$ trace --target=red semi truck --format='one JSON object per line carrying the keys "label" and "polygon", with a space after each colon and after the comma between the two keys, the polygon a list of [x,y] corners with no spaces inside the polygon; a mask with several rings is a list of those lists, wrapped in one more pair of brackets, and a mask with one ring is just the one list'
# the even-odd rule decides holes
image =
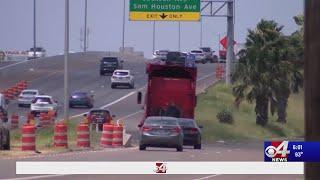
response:
{"label": "red semi truck", "polygon": [[[185,63],[176,63],[169,60],[164,61],[154,61],[147,64],[147,69],[148,79],[147,88],[145,96],[145,102],[144,106],[145,110],[145,114],[140,124],[140,126],[143,124],[145,119],[150,116],[168,116],[168,108],[173,106],[180,112],[176,115],[181,118],[190,118],[194,119],[194,112],[196,105],[197,100],[196,95],[196,90],[197,68],[193,66],[194,67],[187,67]],[[140,91],[138,94],[138,104],[141,104],[142,98],[142,94]]]}

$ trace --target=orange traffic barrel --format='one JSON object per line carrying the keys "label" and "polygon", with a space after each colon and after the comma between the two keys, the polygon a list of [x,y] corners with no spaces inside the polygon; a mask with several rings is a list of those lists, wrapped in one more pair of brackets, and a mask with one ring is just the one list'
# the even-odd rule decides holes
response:
{"label": "orange traffic barrel", "polygon": [[44,127],[49,126],[51,123],[51,118],[47,113],[43,112],[40,113],[40,119],[39,117],[40,121],[40,124]]}
{"label": "orange traffic barrel", "polygon": [[52,110],[49,110],[47,114],[50,118],[53,122],[55,115],[56,117],[56,111]]}
{"label": "orange traffic barrel", "polygon": [[17,114],[13,113],[11,116],[11,128],[14,129],[19,127],[19,116]]}
{"label": "orange traffic barrel", "polygon": [[35,135],[36,130],[35,126],[32,126],[27,124],[22,127],[22,151],[34,151],[35,149],[35,138],[36,140]]}
{"label": "orange traffic barrel", "polygon": [[63,147],[67,148],[68,146],[67,130],[68,128],[66,124],[64,123],[58,123],[55,125],[54,132],[54,147]]}
{"label": "orange traffic barrel", "polygon": [[89,125],[85,123],[80,123],[77,127],[77,147],[83,147],[87,148],[90,147],[90,138]]}
{"label": "orange traffic barrel", "polygon": [[113,128],[112,141],[112,146],[114,147],[118,147],[123,145],[123,126],[119,125],[115,125]]}
{"label": "orange traffic barrel", "polygon": [[103,125],[103,129],[101,138],[100,142],[100,146],[105,147],[110,147],[112,146],[113,130],[113,125],[111,124],[106,124],[108,123],[104,124]]}

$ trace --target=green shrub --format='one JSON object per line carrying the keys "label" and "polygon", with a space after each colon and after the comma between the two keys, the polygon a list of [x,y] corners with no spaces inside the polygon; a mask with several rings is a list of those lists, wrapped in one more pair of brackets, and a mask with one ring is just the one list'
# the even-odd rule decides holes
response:
{"label": "green shrub", "polygon": [[217,112],[217,116],[216,116],[219,120],[220,124],[221,123],[233,124],[234,122],[233,116],[231,111],[227,109],[224,109],[218,113]]}

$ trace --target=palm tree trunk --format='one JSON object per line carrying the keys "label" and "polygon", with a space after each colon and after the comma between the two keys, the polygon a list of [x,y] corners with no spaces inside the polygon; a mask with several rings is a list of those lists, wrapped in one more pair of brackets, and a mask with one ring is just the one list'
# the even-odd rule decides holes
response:
{"label": "palm tree trunk", "polygon": [[267,97],[262,95],[256,98],[256,105],[255,109],[256,115],[256,124],[258,125],[265,126],[267,124],[268,120],[268,107],[269,101]]}
{"label": "palm tree trunk", "polygon": [[288,122],[287,121],[286,119],[287,115],[286,111],[288,102],[288,98],[290,97],[286,96],[280,96],[278,97],[277,98],[277,110],[278,118],[277,122],[284,123]]}

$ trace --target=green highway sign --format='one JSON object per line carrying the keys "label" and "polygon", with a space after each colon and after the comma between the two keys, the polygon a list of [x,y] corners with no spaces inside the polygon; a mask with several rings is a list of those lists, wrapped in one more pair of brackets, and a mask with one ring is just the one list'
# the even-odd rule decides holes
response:
{"label": "green highway sign", "polygon": [[199,21],[201,16],[200,13],[200,0],[130,0],[130,20],[135,21]]}

